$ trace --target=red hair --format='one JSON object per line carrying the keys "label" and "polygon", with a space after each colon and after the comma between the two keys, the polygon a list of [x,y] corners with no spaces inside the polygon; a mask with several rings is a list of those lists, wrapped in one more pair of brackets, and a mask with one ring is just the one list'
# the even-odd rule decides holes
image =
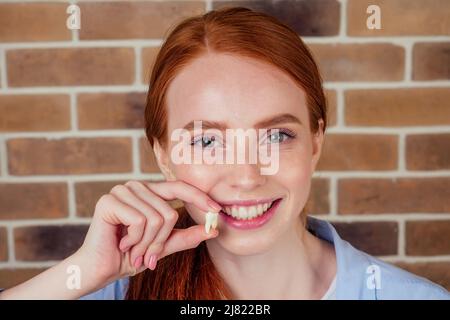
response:
{"label": "red hair", "polygon": [[[156,139],[163,147],[167,147],[168,138],[167,127],[167,114],[165,106],[165,95],[171,81],[183,67],[187,66],[191,61],[209,52],[234,54],[253,58],[270,64],[287,73],[306,94],[311,132],[315,133],[320,129],[318,121],[322,119],[324,123],[323,132],[327,124],[327,107],[320,74],[317,66],[310,52],[299,36],[290,28],[273,17],[244,7],[226,7],[221,9],[211,11],[206,14],[185,19],[172,30],[159,51],[152,70],[145,113],[146,135],[152,148]],[[233,299],[231,292],[211,261],[204,241],[197,248],[175,253],[159,260],[155,271],[148,270],[130,278],[126,299],[170,299],[174,300],[191,299]],[[180,216],[175,228],[186,228],[195,224],[184,207],[178,209]]]}

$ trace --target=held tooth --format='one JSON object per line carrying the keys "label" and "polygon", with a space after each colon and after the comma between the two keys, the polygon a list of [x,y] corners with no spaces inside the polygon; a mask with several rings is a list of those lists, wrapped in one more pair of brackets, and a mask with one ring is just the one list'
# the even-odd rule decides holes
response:
{"label": "held tooth", "polygon": [[208,233],[209,234],[211,227],[215,229],[217,227],[218,213],[208,212],[207,212],[206,216],[205,229],[206,233]]}
{"label": "held tooth", "polygon": [[213,226],[211,227],[215,229],[217,228],[218,220],[218,214],[216,214],[218,213],[214,214],[214,221],[213,219],[211,226]]}

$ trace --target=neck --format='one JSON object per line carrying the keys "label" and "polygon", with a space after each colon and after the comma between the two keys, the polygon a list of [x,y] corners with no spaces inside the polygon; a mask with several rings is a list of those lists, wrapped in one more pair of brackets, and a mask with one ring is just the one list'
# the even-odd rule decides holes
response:
{"label": "neck", "polygon": [[294,226],[276,243],[267,251],[255,255],[241,256],[235,255],[226,250],[215,241],[207,241],[208,251],[215,266],[232,292],[235,299],[320,299],[327,290],[336,273],[336,265],[334,249],[333,245],[312,235],[305,228],[299,219],[298,225]]}

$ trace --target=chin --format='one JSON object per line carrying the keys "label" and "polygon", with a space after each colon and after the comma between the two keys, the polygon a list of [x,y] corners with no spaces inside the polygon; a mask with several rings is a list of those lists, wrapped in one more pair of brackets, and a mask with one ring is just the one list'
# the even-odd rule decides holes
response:
{"label": "chin", "polygon": [[218,238],[211,240],[216,242],[220,246],[229,253],[240,256],[246,256],[262,254],[270,250],[278,240],[273,233],[268,230],[262,231],[254,231],[250,232],[246,231],[230,232],[230,230],[219,230],[220,234]]}

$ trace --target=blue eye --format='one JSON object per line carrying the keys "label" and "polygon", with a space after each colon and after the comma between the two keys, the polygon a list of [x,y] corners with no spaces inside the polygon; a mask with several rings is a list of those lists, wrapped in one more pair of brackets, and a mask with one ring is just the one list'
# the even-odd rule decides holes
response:
{"label": "blue eye", "polygon": [[191,145],[198,145],[199,142],[201,142],[201,147],[204,148],[209,148],[213,146],[216,141],[215,138],[215,136],[210,137],[206,136],[201,136],[201,137],[191,142]]}
{"label": "blue eye", "polygon": [[275,132],[269,135],[268,140],[269,140],[268,143],[281,143],[287,140],[291,139],[295,137],[295,135],[292,131],[285,129],[280,129]]}

